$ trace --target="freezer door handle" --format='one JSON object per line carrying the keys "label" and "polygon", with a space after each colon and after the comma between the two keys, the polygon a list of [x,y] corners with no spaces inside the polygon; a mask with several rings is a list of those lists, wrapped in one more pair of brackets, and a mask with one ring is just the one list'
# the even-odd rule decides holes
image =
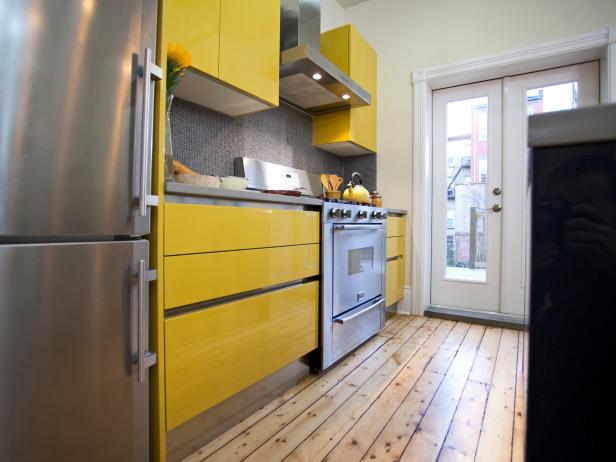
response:
{"label": "freezer door handle", "polygon": [[147,341],[145,320],[146,316],[145,310],[147,309],[145,301],[145,292],[150,281],[156,280],[157,274],[155,270],[146,270],[146,260],[138,260],[138,326],[138,383],[144,383],[147,369],[155,364],[157,360],[156,353],[147,351]]}
{"label": "freezer door handle", "polygon": [[153,121],[152,93],[153,81],[162,79],[162,69],[152,62],[152,50],[146,47],[144,55],[143,76],[143,108],[141,134],[141,169],[139,199],[139,214],[144,218],[147,214],[147,206],[158,206],[158,197],[151,195],[148,189],[148,178],[150,175],[149,163],[152,155],[152,144],[153,135],[152,131]]}

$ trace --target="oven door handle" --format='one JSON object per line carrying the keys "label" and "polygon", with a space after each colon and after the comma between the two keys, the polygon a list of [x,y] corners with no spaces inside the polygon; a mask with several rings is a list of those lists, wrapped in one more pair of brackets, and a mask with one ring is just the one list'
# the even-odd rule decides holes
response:
{"label": "oven door handle", "polygon": [[334,230],[375,230],[375,231],[384,229],[384,226],[380,225],[334,225]]}
{"label": "oven door handle", "polygon": [[382,299],[375,303],[355,313],[345,316],[340,317],[333,320],[334,323],[343,324],[346,322],[348,322],[357,317],[360,316],[370,310],[383,303]]}

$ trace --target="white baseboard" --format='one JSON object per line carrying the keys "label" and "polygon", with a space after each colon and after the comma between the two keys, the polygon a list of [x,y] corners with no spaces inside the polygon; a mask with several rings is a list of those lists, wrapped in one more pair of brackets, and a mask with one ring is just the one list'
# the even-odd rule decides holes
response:
{"label": "white baseboard", "polygon": [[420,313],[412,313],[411,304],[411,286],[404,286],[404,295],[403,299],[397,302],[396,311],[397,313],[409,315],[414,314],[420,315]]}

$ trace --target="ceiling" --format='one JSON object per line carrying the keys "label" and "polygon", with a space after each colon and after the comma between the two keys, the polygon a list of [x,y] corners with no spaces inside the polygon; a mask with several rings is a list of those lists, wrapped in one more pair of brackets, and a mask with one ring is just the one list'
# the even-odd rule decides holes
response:
{"label": "ceiling", "polygon": [[347,8],[358,4],[369,0],[337,0],[337,1],[342,7]]}

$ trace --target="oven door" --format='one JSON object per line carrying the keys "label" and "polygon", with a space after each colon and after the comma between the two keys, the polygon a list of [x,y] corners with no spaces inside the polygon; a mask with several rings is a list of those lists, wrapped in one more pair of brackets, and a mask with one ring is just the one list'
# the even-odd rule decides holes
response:
{"label": "oven door", "polygon": [[382,224],[374,225],[367,225],[346,224],[333,226],[334,241],[333,250],[333,318],[352,309],[357,306],[382,295],[384,291],[383,283],[384,279],[385,251],[385,229]]}

